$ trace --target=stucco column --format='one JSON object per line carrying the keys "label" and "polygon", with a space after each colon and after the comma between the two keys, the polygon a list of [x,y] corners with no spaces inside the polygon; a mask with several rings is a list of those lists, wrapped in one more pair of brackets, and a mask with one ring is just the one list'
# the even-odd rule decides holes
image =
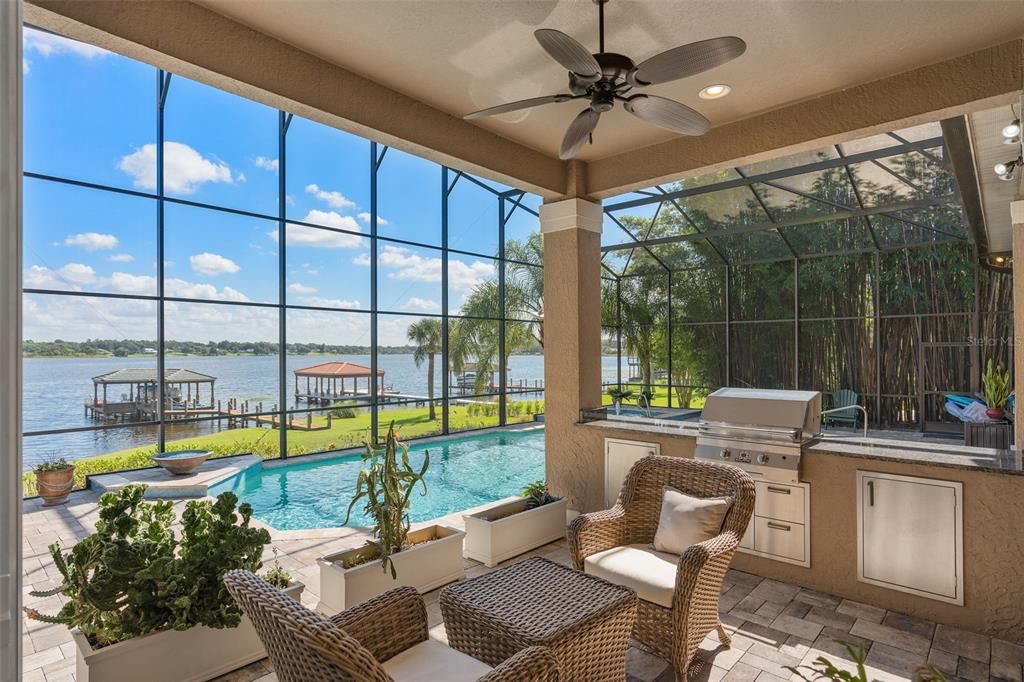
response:
{"label": "stucco column", "polygon": [[1024,340],[1024,199],[1019,199],[1011,203],[1012,241],[1013,258],[1012,262],[1013,282],[1013,356],[1014,360],[1013,379],[1013,386],[1015,393],[1014,450],[1019,453],[1024,452],[1024,349],[1017,342],[1017,338]]}
{"label": "stucco column", "polygon": [[0,680],[21,680],[21,674],[21,489],[21,197],[21,139],[22,11],[21,0],[0,2]]}
{"label": "stucco column", "polygon": [[581,409],[599,406],[601,401],[600,239],[603,214],[600,204],[576,198],[543,204],[540,213],[544,245],[544,330],[545,372],[546,476],[549,486],[555,494],[568,496],[571,508],[580,509],[592,492],[594,465],[601,460],[601,453],[592,453],[576,436],[575,431]]}

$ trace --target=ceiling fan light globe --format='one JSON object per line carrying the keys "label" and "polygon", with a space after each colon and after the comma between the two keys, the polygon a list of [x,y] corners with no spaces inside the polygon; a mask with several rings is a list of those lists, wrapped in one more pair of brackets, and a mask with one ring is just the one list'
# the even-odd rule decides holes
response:
{"label": "ceiling fan light globe", "polygon": [[1006,175],[1009,169],[1006,163],[996,163],[993,169],[996,175],[1001,176]]}
{"label": "ceiling fan light globe", "polygon": [[1018,119],[1005,126],[1002,130],[1002,136],[1008,140],[1019,137],[1022,131],[1021,125],[1019,119]]}

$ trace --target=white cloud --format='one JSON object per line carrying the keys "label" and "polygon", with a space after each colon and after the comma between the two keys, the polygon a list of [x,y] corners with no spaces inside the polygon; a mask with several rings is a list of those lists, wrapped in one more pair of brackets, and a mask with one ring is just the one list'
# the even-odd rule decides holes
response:
{"label": "white cloud", "polygon": [[406,307],[421,310],[428,311],[440,309],[440,304],[436,301],[424,299],[417,297],[411,297],[406,303]]}
{"label": "white cloud", "polygon": [[63,54],[70,54],[89,59],[109,56],[114,54],[99,47],[60,36],[25,27],[23,37],[23,47],[26,52],[33,51],[44,57],[48,57]]}
{"label": "white cloud", "polygon": [[[441,282],[442,258],[427,258],[411,252],[405,247],[385,245],[381,251],[380,262],[382,266],[395,269],[387,276],[394,279],[433,282]],[[448,281],[451,288],[457,290],[468,290],[495,274],[493,265],[480,261],[468,263],[453,258],[449,262]]]}
{"label": "white cloud", "polygon": [[151,276],[141,275],[135,275],[127,273],[116,272],[111,275],[110,282],[112,288],[119,293],[132,294],[152,294],[156,292],[156,278]]}
{"label": "white cloud", "polygon": [[307,305],[328,308],[339,308],[358,309],[362,307],[359,300],[350,300],[334,298],[310,297],[303,297],[303,303]]}
{"label": "white cloud", "polygon": [[[198,190],[200,186],[206,183],[234,183],[230,167],[222,161],[208,159],[187,144],[167,140],[164,144],[164,184],[167,191],[178,194],[191,194]],[[118,164],[118,168],[134,178],[133,184],[137,187],[152,190],[156,189],[156,144],[145,144],[134,152],[121,158]]]}
{"label": "white cloud", "polygon": [[96,274],[94,269],[88,265],[77,263],[69,263],[61,267],[57,272],[58,276],[62,279],[73,284],[78,285],[90,284],[96,280]]}
{"label": "white cloud", "polygon": [[232,274],[236,273],[240,270],[240,266],[232,260],[218,254],[207,252],[202,253],[190,256],[189,260],[193,271],[198,274],[209,276],[216,276],[222,274]]}
{"label": "white cloud", "polygon": [[369,254],[365,252],[361,253],[352,260],[353,264],[360,266],[369,267],[370,261]]}
{"label": "white cloud", "polygon": [[244,173],[240,172],[236,175],[235,181],[236,179],[236,182],[243,183],[247,181],[247,178]]}
{"label": "white cloud", "polygon": [[116,248],[119,243],[117,237],[111,234],[103,234],[95,232],[88,232],[70,235],[63,240],[64,246],[78,247],[82,248],[89,252],[100,250],[107,250]]}
{"label": "white cloud", "polygon": [[272,159],[262,156],[257,156],[254,162],[255,166],[258,168],[276,173],[279,171],[279,159]]}
{"label": "white cloud", "polygon": [[124,253],[118,253],[108,257],[107,260],[111,262],[126,263],[134,261],[134,257],[130,254]]}
{"label": "white cloud", "polygon": [[347,198],[337,191],[328,191],[323,189],[314,182],[306,186],[305,191],[328,204],[331,208],[341,209],[355,207],[355,203]]}
{"label": "white cloud", "polygon": [[[371,219],[371,214],[368,212],[361,212],[357,214],[358,219],[364,223],[369,224]],[[382,216],[378,215],[377,221],[379,225],[389,225],[388,221],[384,218]]]}
{"label": "white cloud", "polygon": [[23,57],[23,61],[22,66],[23,75],[28,75],[31,70],[30,66],[31,62],[26,58]]}
{"label": "white cloud", "polygon": [[318,290],[316,288],[305,285],[298,282],[294,282],[288,286],[288,291],[292,293],[303,295],[315,294]]}
{"label": "white cloud", "polygon": [[[248,297],[235,289],[226,286],[221,289],[212,284],[191,282],[177,278],[170,278],[165,280],[165,295],[173,297],[201,299],[206,300],[225,300],[243,302],[250,301]],[[114,272],[109,280],[109,288],[119,293],[130,294],[155,294],[157,279],[151,276]]]}
{"label": "white cloud", "polygon": [[53,270],[44,266],[32,265],[25,270],[24,275],[24,286],[28,288],[42,289],[46,288],[51,289],[55,288],[60,289],[66,288],[66,283],[61,281]]}
{"label": "white cloud", "polygon": [[[362,237],[355,235],[314,228],[308,226],[289,223],[287,227],[288,245],[321,248],[359,248],[362,244]],[[343,216],[333,211],[310,210],[303,219],[304,222],[314,223],[338,229],[343,229],[356,232],[360,231],[360,225],[350,216]],[[267,233],[276,243],[280,239],[276,229]]]}

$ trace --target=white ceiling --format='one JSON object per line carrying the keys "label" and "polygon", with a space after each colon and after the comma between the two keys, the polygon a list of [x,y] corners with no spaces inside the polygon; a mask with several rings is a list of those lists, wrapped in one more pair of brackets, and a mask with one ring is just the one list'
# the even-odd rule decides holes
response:
{"label": "white ceiling", "polygon": [[997,178],[993,169],[996,163],[1012,161],[1020,154],[1021,146],[1004,144],[1001,129],[1015,118],[1008,105],[994,109],[972,113],[968,118],[970,127],[971,141],[989,244],[988,250],[992,253],[1012,251],[1012,229],[1010,206],[1017,194],[1022,173],[1019,169],[1014,180],[1006,181]]}
{"label": "white ceiling", "polygon": [[[1024,3],[1020,0],[624,0],[611,0],[606,9],[606,50],[624,53],[637,61],[677,45],[720,35],[738,35],[749,44],[745,56],[702,75],[647,89],[651,93],[678,99],[702,112],[717,125],[789,103],[939,61],[1024,35]],[[456,116],[511,100],[564,92],[568,75],[536,44],[532,31],[543,26],[564,30],[597,52],[597,8],[590,0],[196,0],[210,9]],[[478,125],[555,157],[566,126],[583,106],[578,102],[555,104],[480,121]],[[592,144],[579,156],[589,160],[661,142],[674,135],[634,118],[619,107],[602,117]],[[722,82],[733,86],[733,94],[719,101],[701,101],[696,94],[705,85]]]}

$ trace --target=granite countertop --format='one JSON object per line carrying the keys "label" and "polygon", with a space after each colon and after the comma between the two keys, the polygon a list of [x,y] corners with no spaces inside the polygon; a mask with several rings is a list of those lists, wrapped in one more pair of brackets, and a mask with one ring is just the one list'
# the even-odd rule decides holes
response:
{"label": "granite countertop", "polygon": [[[905,440],[826,435],[804,448],[804,454],[819,454],[934,466],[946,468],[1024,475],[1024,464],[1020,455],[1011,450],[961,446],[954,444]],[[699,433],[697,423],[658,423],[654,421],[605,419],[580,423],[583,427],[619,430],[681,438],[695,438]]]}
{"label": "granite countertop", "polygon": [[1024,475],[1024,466],[1020,455],[1010,450],[963,446],[951,444],[866,438],[832,437],[827,436],[804,448],[804,454],[825,454],[873,460],[879,460],[960,469]]}

